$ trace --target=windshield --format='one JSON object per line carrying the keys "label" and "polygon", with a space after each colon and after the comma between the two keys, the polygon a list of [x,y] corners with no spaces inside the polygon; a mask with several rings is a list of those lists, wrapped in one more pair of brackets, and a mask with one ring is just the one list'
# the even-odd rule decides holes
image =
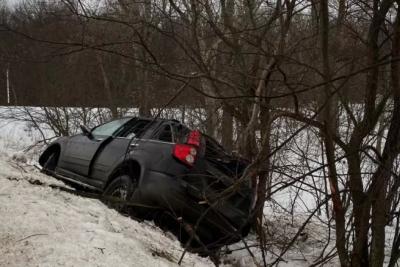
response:
{"label": "windshield", "polygon": [[122,119],[114,120],[104,124],[100,125],[96,127],[92,130],[92,134],[95,136],[111,136],[123,125],[127,122],[133,118],[124,118]]}

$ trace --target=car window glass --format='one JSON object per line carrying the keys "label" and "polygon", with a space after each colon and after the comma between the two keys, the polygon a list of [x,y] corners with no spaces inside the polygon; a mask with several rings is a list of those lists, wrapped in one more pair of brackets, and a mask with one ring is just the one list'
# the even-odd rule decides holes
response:
{"label": "car window glass", "polygon": [[120,127],[128,121],[132,119],[130,118],[125,118],[123,119],[115,120],[104,124],[97,127],[92,130],[92,134],[95,136],[110,136],[114,134]]}
{"label": "car window glass", "polygon": [[166,142],[173,142],[173,138],[171,126],[169,125],[164,125],[159,129],[152,139],[158,140]]}
{"label": "car window glass", "polygon": [[187,137],[190,131],[189,129],[181,124],[180,124],[174,123],[176,124],[172,124],[173,135],[175,139],[174,143],[175,142],[180,143],[186,143],[187,141]]}
{"label": "car window glass", "polygon": [[142,136],[143,134],[148,128],[150,121],[148,120],[144,120],[140,119],[142,120],[133,120],[127,123],[121,128],[117,134],[118,137],[134,138],[134,137],[138,138]]}

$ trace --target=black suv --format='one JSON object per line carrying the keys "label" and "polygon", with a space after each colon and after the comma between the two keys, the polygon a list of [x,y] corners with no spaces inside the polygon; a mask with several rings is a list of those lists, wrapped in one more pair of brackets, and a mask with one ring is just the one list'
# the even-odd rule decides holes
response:
{"label": "black suv", "polygon": [[120,211],[146,217],[154,220],[163,226],[170,226],[176,221],[174,231],[183,242],[191,241],[193,247],[199,246],[203,249],[214,249],[237,241],[248,234],[251,217],[251,209],[253,202],[253,195],[249,181],[236,183],[248,164],[245,160],[234,157],[226,152],[216,141],[196,130],[191,130],[176,120],[152,119],[132,117],[126,117],[102,124],[90,130],[86,126],[81,126],[82,134],[69,137],[61,137],[47,147],[40,157],[39,162],[44,172],[79,186],[99,191],[109,204]]}

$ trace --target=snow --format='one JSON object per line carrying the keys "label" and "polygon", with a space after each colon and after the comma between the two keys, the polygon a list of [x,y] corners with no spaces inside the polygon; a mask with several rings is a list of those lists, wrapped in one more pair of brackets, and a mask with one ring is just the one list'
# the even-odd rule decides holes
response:
{"label": "snow", "polygon": [[[161,266],[176,266],[183,251],[182,247],[175,237],[168,233],[164,233],[150,222],[139,222],[123,216],[105,206],[99,200],[80,197],[64,191],[67,186],[63,183],[40,173],[36,168],[19,160],[21,154],[17,153],[17,158],[12,155],[0,156],[0,243],[0,266]],[[315,231],[323,228],[310,225],[305,231],[310,237],[306,240],[297,242],[293,248],[278,266],[307,266],[312,263],[323,241],[317,239],[325,239],[327,234],[322,231]],[[297,230],[302,218],[292,223],[285,218],[271,218],[267,223],[272,239],[268,243],[277,243],[291,238]],[[221,258],[225,266],[254,266],[261,261],[261,254],[257,248],[251,249],[255,256],[254,260],[240,242],[230,247],[230,250],[242,249]],[[187,252],[181,266],[215,266],[210,260]],[[248,245],[253,247],[257,242],[253,235],[247,239]],[[266,255],[268,262],[273,262],[274,255],[270,253]]]}
{"label": "snow", "polygon": [[[71,194],[61,189],[66,187],[63,183],[39,173],[34,167],[11,160],[7,157],[0,156],[0,226],[0,266],[170,266],[176,266],[183,249],[175,238],[165,233],[150,223],[141,223],[119,214],[113,210],[109,209],[98,200],[85,198]],[[182,266],[213,266],[210,260],[188,253],[184,259]]]}

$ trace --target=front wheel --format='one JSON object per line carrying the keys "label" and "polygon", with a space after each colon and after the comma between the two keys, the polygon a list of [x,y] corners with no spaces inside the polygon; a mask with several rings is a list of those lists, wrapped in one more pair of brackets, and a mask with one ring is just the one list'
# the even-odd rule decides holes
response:
{"label": "front wheel", "polygon": [[121,175],[116,178],[108,185],[103,194],[103,202],[108,206],[124,214],[130,214],[130,207],[129,202],[133,194],[133,193],[137,186],[136,182],[130,176],[126,175]]}

